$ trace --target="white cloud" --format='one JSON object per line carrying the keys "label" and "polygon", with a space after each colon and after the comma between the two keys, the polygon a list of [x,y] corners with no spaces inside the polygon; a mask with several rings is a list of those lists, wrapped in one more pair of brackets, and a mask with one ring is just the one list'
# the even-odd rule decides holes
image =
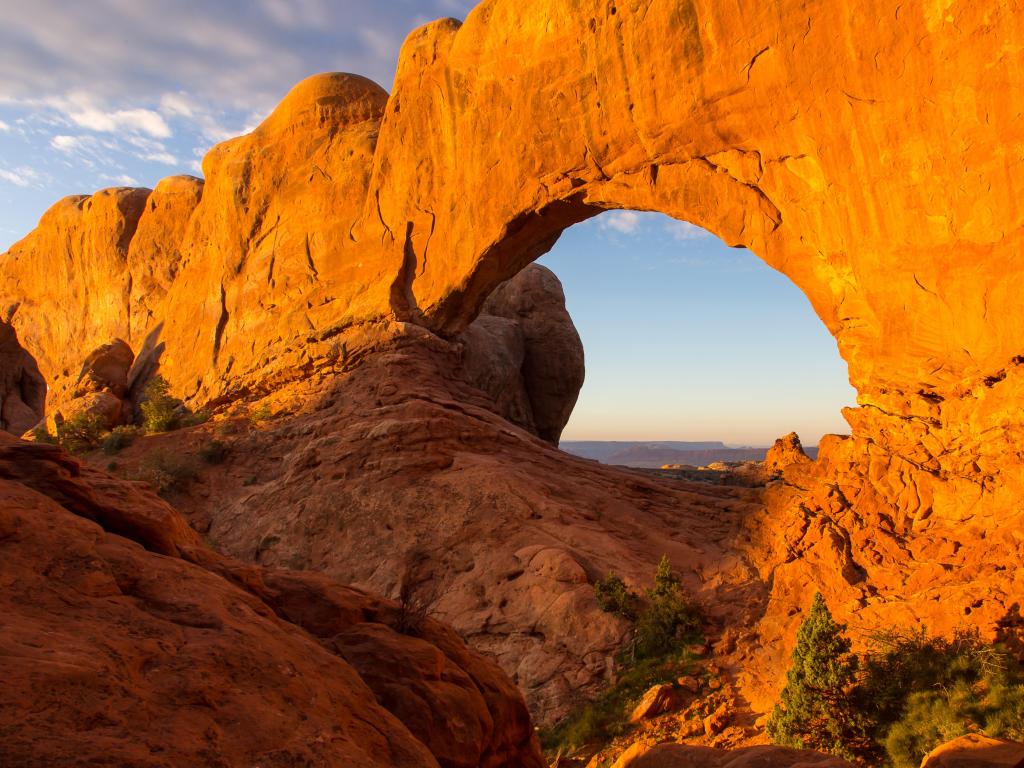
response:
{"label": "white cloud", "polygon": [[57,135],[51,138],[50,143],[51,147],[59,151],[69,154],[76,152],[95,143],[91,137],[85,136]]}
{"label": "white cloud", "polygon": [[126,174],[116,176],[102,175],[99,177],[101,181],[106,181],[113,182],[119,186],[132,187],[138,187],[140,184],[138,180]]}
{"label": "white cloud", "polygon": [[170,153],[166,152],[154,152],[146,154],[140,155],[140,159],[172,166],[180,164],[177,157]]}
{"label": "white cloud", "polygon": [[676,220],[672,220],[665,223],[666,229],[673,238],[681,242],[685,242],[704,239],[713,236],[705,230],[697,226],[684,221]]}
{"label": "white cloud", "polygon": [[267,16],[277,24],[290,29],[294,29],[302,27],[316,28],[330,23],[330,13],[321,0],[260,0],[260,5]]}
{"label": "white cloud", "polygon": [[11,169],[0,168],[0,179],[22,188],[31,186],[39,180],[40,176],[34,169],[24,166]]}
{"label": "white cloud", "polygon": [[11,126],[7,123],[0,119],[0,132],[11,132]]}
{"label": "white cloud", "polygon": [[90,106],[85,107],[73,107],[66,111],[68,118],[77,125],[97,132],[114,133],[128,132],[147,135],[157,138],[169,138],[172,134],[171,130],[160,114],[154,111],[140,108],[110,111],[106,111]]}
{"label": "white cloud", "polygon": [[160,100],[160,113],[169,118],[179,118],[185,120],[206,139],[212,143],[218,143],[239,135],[242,131],[225,126],[221,121],[222,116],[215,115],[215,110],[203,104],[184,91],[165,93]]}
{"label": "white cloud", "polygon": [[623,234],[630,235],[634,234],[639,230],[641,223],[641,218],[638,213],[631,211],[618,211],[605,214],[600,221],[600,227],[604,230],[613,230]]}
{"label": "white cloud", "polygon": [[193,117],[195,113],[194,105],[190,97],[184,92],[166,93],[160,98],[160,110],[163,114],[171,116],[181,116],[187,118]]}

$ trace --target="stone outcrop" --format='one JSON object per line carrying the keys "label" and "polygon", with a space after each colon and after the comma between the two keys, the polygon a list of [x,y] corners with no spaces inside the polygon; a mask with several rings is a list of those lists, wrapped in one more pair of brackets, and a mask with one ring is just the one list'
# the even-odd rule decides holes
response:
{"label": "stone outcrop", "polygon": [[1022,768],[1024,764],[1024,744],[986,737],[980,734],[968,734],[938,747],[927,755],[922,763],[922,768]]}
{"label": "stone outcrop", "polygon": [[0,706],[0,762],[6,766],[93,765],[98,762],[152,766],[174,764],[235,766],[308,764],[463,768],[542,767],[527,711],[518,692],[493,664],[467,649],[452,631],[427,618],[402,635],[398,605],[318,577],[249,567],[210,552],[173,508],[135,486],[80,466],[55,448],[1,438],[0,451],[0,546],[5,584],[0,652],[4,658],[4,696]]}
{"label": "stone outcrop", "polygon": [[798,750],[775,746],[758,746],[735,750],[718,749],[707,747],[670,744],[647,745],[639,743],[626,752],[614,763],[613,768],[853,768],[852,763],[835,757],[805,750]]}
{"label": "stone outcrop", "polygon": [[[1024,487],[1024,350],[1020,350],[1024,166],[1014,160],[1024,129],[1011,95],[1024,89],[1019,53],[1024,17],[1009,4],[878,0],[854,11],[842,3],[761,3],[486,0],[461,24],[449,18],[416,30],[403,46],[392,95],[357,75],[325,74],[301,82],[253,133],[215,147],[204,160],[205,183],[178,179],[149,190],[115,189],[63,200],[46,213],[37,229],[0,258],[0,304],[48,384],[51,411],[71,398],[84,353],[119,337],[193,406],[225,411],[236,402],[270,398],[288,418],[247,437],[235,475],[209,477],[214,492],[181,500],[193,523],[234,556],[278,566],[311,567],[395,595],[401,559],[415,548],[427,548],[440,596],[433,607],[514,674],[538,713],[564,713],[571,692],[596,689],[626,628],[596,611],[588,583],[612,566],[640,585],[665,552],[722,627],[718,645],[755,711],[771,705],[808,592],[822,590],[836,614],[858,630],[922,623],[943,632],[966,620],[992,636],[1024,592],[1021,492]],[[752,250],[799,286],[836,339],[860,405],[845,412],[852,435],[824,439],[816,462],[795,461],[766,492],[669,483],[570,459],[494,414],[502,413],[553,442],[570,404],[575,363],[553,370],[546,361],[574,347],[557,311],[539,311],[565,333],[524,321],[516,288],[500,289],[576,222],[615,207],[662,211]],[[480,365],[473,337],[498,348]]]}
{"label": "stone outcrop", "polygon": [[804,451],[799,436],[795,433],[791,433],[781,438],[777,439],[766,455],[763,464],[763,470],[766,476],[773,476],[784,473],[787,467],[798,464],[810,463],[810,460]]}
{"label": "stone outcrop", "polygon": [[16,435],[20,435],[38,424],[44,418],[46,391],[46,383],[33,357],[19,343],[16,331],[9,323],[0,321],[0,429]]}
{"label": "stone outcrop", "polygon": [[492,397],[501,415],[556,446],[570,417],[585,377],[584,355],[581,340],[566,310],[561,284],[551,271],[539,265],[531,265],[503,284],[491,295],[480,314],[461,336],[465,346],[464,365],[469,381]]}

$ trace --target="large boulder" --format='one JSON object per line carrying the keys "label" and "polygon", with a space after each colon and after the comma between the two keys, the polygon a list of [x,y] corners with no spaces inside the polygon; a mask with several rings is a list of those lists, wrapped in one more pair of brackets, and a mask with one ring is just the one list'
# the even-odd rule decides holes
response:
{"label": "large boulder", "polygon": [[129,344],[119,338],[98,347],[86,357],[76,383],[75,397],[79,397],[87,393],[100,392],[108,392],[119,398],[123,398],[127,392],[129,372],[134,362],[135,356]]}
{"label": "large boulder", "polygon": [[922,762],[922,768],[1024,768],[1024,743],[1013,742],[991,738],[973,732],[938,747],[927,755]]}
{"label": "large boulder", "polygon": [[533,263],[499,287],[491,296],[479,316],[460,337],[466,347],[464,362],[470,381],[492,396],[500,414],[556,446],[576,403],[585,376],[584,353],[580,338],[565,307],[565,299],[559,279],[547,268]]}

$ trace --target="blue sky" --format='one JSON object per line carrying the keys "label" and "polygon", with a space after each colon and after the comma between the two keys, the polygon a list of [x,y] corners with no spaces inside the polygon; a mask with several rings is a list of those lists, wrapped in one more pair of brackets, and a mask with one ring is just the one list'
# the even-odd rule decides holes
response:
{"label": "blue sky", "polygon": [[[47,207],[61,197],[119,185],[152,187],[162,176],[199,172],[199,160],[213,144],[251,129],[301,78],[320,71],[350,71],[369,76],[389,89],[400,44],[410,29],[437,17],[465,17],[473,0],[93,0],[0,0],[0,252],[31,230]],[[570,230],[545,262],[560,275],[587,351],[589,377],[566,437],[631,439],[719,439],[737,443],[764,443],[790,429],[799,429],[810,444],[824,431],[846,431],[838,409],[854,400],[834,344],[797,289],[748,253],[730,250],[713,238],[660,217],[623,212],[607,214]]]}
{"label": "blue sky", "polygon": [[766,445],[790,431],[797,431],[807,445],[815,445],[822,434],[850,432],[839,410],[857,399],[834,341],[800,289],[747,250],[731,248],[702,229],[655,213],[609,212],[567,230],[551,252],[539,260],[561,276],[569,310],[583,339],[588,377],[563,439],[718,440],[737,445]]}

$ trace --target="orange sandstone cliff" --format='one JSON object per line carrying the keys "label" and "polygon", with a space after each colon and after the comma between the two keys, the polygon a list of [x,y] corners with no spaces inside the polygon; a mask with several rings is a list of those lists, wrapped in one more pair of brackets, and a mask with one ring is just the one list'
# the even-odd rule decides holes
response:
{"label": "orange sandstone cliff", "polygon": [[[359,76],[323,73],[300,83],[253,133],[214,147],[203,163],[205,182],[180,176],[149,190],[114,189],[61,201],[0,260],[0,307],[29,358],[20,377],[4,375],[4,398],[40,370],[50,417],[103,402],[113,422],[155,370],[190,404],[220,413],[263,398],[281,415],[266,428],[238,436],[236,456],[176,502],[223,553],[267,565],[312,569],[393,595],[409,557],[421,562],[436,612],[513,675],[537,715],[553,719],[610,675],[624,628],[597,610],[589,583],[612,567],[640,584],[666,552],[717,623],[719,648],[755,714],[770,706],[802,606],[817,588],[855,630],[921,622],[940,632],[968,622],[989,634],[1007,631],[1024,591],[1021,491],[1024,487],[1022,284],[1024,122],[1016,95],[1024,90],[1024,15],[1011,4],[975,2],[762,3],[487,0],[461,23],[446,19],[416,30],[404,44],[392,93]],[[750,249],[804,290],[846,360],[860,406],[845,412],[852,434],[825,438],[816,462],[777,457],[782,478],[762,490],[711,487],[638,476],[568,457],[554,448],[582,380],[582,358],[553,277],[524,269],[574,223],[614,207],[662,211]],[[134,355],[125,377],[91,386],[82,366],[91,352],[119,339]],[[188,448],[192,433],[161,440],[174,449]]]}

